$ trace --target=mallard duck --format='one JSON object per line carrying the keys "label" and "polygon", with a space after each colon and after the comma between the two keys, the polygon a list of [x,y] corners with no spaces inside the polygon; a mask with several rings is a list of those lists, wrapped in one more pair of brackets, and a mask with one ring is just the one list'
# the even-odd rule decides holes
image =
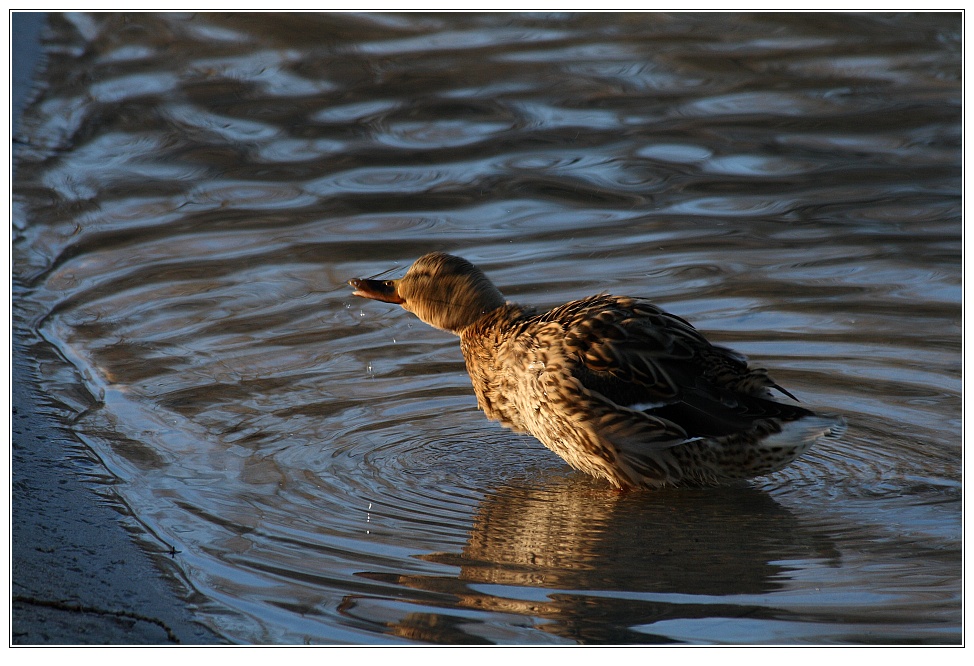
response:
{"label": "mallard duck", "polygon": [[603,294],[576,300],[542,313],[507,301],[480,269],[460,257],[432,252],[419,258],[400,280],[351,279],[354,295],[400,305],[429,325],[457,335],[479,406],[488,417],[518,432],[530,433],[577,470],[606,480],[616,488],[722,484],[763,475],[782,469],[841,424],[838,419],[816,415],[771,379],[765,369],[749,367],[745,356],[708,342],[691,324],[641,298]]}

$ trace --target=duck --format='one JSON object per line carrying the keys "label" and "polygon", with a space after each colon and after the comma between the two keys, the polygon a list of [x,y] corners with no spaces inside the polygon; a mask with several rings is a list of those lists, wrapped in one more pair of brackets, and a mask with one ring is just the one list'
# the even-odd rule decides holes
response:
{"label": "duck", "polygon": [[790,464],[823,438],[839,434],[842,418],[814,413],[773,380],[765,368],[751,367],[746,356],[708,341],[692,324],[642,298],[601,293],[542,311],[508,301],[480,268],[463,258],[434,251],[418,258],[400,279],[349,279],[355,296],[398,305],[432,327],[457,335],[479,408],[487,417],[514,431],[531,435],[577,470],[607,482],[616,489],[728,485],[772,473]]}

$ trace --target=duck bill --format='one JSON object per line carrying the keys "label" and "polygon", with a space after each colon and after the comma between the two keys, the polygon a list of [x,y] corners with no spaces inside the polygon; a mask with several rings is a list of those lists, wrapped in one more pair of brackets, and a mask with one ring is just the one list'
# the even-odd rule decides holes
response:
{"label": "duck bill", "polygon": [[381,280],[359,279],[355,278],[347,282],[356,290],[352,293],[354,295],[388,303],[401,304],[405,302],[399,295],[397,291],[397,281],[393,280]]}

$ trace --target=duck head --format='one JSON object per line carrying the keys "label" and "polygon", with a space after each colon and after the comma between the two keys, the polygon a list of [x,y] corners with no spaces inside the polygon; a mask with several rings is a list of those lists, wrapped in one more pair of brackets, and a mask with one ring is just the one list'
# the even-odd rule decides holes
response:
{"label": "duck head", "polygon": [[380,301],[398,304],[431,326],[457,334],[464,328],[474,323],[484,315],[506,304],[503,295],[478,268],[462,258],[442,253],[429,253],[419,258],[401,279],[392,280],[350,279],[349,283],[355,290],[354,295]]}

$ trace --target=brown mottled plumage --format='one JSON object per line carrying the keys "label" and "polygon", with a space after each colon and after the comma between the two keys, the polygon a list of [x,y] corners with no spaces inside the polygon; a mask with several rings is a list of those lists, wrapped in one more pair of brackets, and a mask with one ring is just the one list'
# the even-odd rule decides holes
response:
{"label": "brown mottled plumage", "polygon": [[646,486],[717,484],[766,474],[784,467],[841,424],[837,419],[819,416],[801,406],[772,399],[772,388],[792,398],[761,369],[749,368],[743,355],[710,344],[692,325],[642,299],[601,294],[568,303],[541,315],[507,301],[483,273],[463,258],[432,252],[417,260],[401,280],[350,279],[356,295],[398,304],[432,326],[457,334],[480,408],[491,418],[514,430],[532,434],[573,467],[622,488]]}

